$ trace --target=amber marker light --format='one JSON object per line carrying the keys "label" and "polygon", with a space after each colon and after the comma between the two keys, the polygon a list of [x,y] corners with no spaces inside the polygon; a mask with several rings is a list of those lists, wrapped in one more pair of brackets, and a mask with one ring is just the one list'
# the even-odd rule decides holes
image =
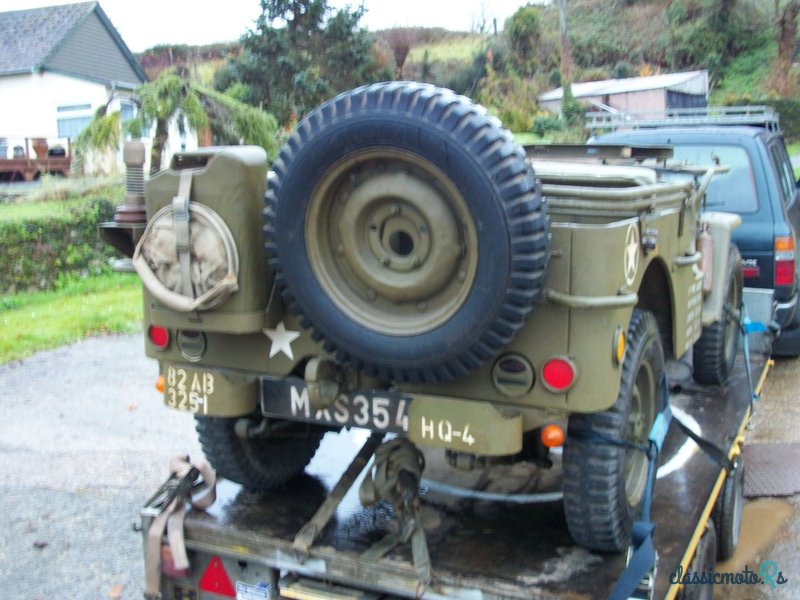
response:
{"label": "amber marker light", "polygon": [[565,434],[563,428],[557,424],[549,424],[541,429],[541,439],[544,446],[550,448],[560,447],[565,443]]}
{"label": "amber marker light", "polygon": [[165,379],[164,375],[159,375],[156,381],[155,387],[156,389],[159,393],[163,393],[164,392],[165,384]]}
{"label": "amber marker light", "polygon": [[620,328],[615,331],[613,347],[613,355],[616,365],[622,364],[624,358],[626,346],[626,336],[624,331]]}

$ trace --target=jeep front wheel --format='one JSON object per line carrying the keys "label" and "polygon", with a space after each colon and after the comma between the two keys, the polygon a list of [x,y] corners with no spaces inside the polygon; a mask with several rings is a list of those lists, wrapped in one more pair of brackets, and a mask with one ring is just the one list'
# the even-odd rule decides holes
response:
{"label": "jeep front wheel", "polygon": [[[618,552],[629,545],[633,520],[642,509],[648,478],[648,456],[637,447],[647,447],[649,434],[656,417],[663,407],[664,363],[663,351],[656,321],[651,313],[635,309],[629,326],[626,352],[623,360],[620,390],[613,406],[606,411],[588,414],[572,414],[569,419],[567,440],[564,451],[564,508],[570,534],[576,542],[592,550]],[[593,437],[596,432],[606,438],[627,442],[628,446],[612,444],[597,436]]]}
{"label": "jeep front wheel", "polygon": [[719,320],[703,328],[701,336],[693,347],[693,356],[694,378],[699,384],[724,384],[733,368],[738,350],[739,332],[739,318],[742,306],[743,290],[743,274],[740,254],[736,246],[730,246],[728,261],[726,272],[723,312]]}

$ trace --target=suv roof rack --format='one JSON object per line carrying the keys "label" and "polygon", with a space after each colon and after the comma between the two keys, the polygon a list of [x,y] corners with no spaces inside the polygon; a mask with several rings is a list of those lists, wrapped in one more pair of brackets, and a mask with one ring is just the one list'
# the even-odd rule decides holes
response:
{"label": "suv roof rack", "polygon": [[638,145],[614,143],[592,143],[582,144],[557,143],[553,144],[524,144],[525,155],[530,159],[569,160],[620,161],[631,160],[636,162],[648,159],[654,159],[662,161],[673,157],[673,146],[661,145]]}
{"label": "suv roof rack", "polygon": [[590,131],[605,130],[653,128],[672,126],[686,127],[691,126],[718,125],[745,125],[761,127],[771,131],[780,131],[779,115],[772,107],[763,105],[751,106],[716,106],[648,111],[626,112],[617,110],[611,111],[591,111],[586,113],[587,127]]}

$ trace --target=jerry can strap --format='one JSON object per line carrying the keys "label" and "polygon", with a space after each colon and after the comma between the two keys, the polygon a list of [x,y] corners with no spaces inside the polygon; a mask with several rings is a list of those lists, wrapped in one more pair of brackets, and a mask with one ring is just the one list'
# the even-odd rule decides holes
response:
{"label": "jerry can strap", "polygon": [[134,252],[133,265],[143,284],[156,300],[169,309],[182,313],[214,309],[223,304],[238,288],[239,257],[233,235],[224,220],[212,209],[198,202],[191,202],[192,177],[195,171],[189,168],[181,172],[178,192],[171,203],[160,210],[151,218]]}

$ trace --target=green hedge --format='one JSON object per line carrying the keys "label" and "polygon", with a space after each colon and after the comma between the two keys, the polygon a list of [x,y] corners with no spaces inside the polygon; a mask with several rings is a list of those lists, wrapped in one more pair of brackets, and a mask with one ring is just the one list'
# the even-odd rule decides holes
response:
{"label": "green hedge", "polygon": [[109,271],[109,259],[117,254],[116,250],[100,241],[97,224],[113,219],[115,207],[109,200],[93,199],[85,204],[70,210],[68,216],[31,220],[0,222],[0,247],[4,248],[0,255],[0,294],[6,294],[24,291],[56,289],[61,283],[77,277],[84,277]]}

